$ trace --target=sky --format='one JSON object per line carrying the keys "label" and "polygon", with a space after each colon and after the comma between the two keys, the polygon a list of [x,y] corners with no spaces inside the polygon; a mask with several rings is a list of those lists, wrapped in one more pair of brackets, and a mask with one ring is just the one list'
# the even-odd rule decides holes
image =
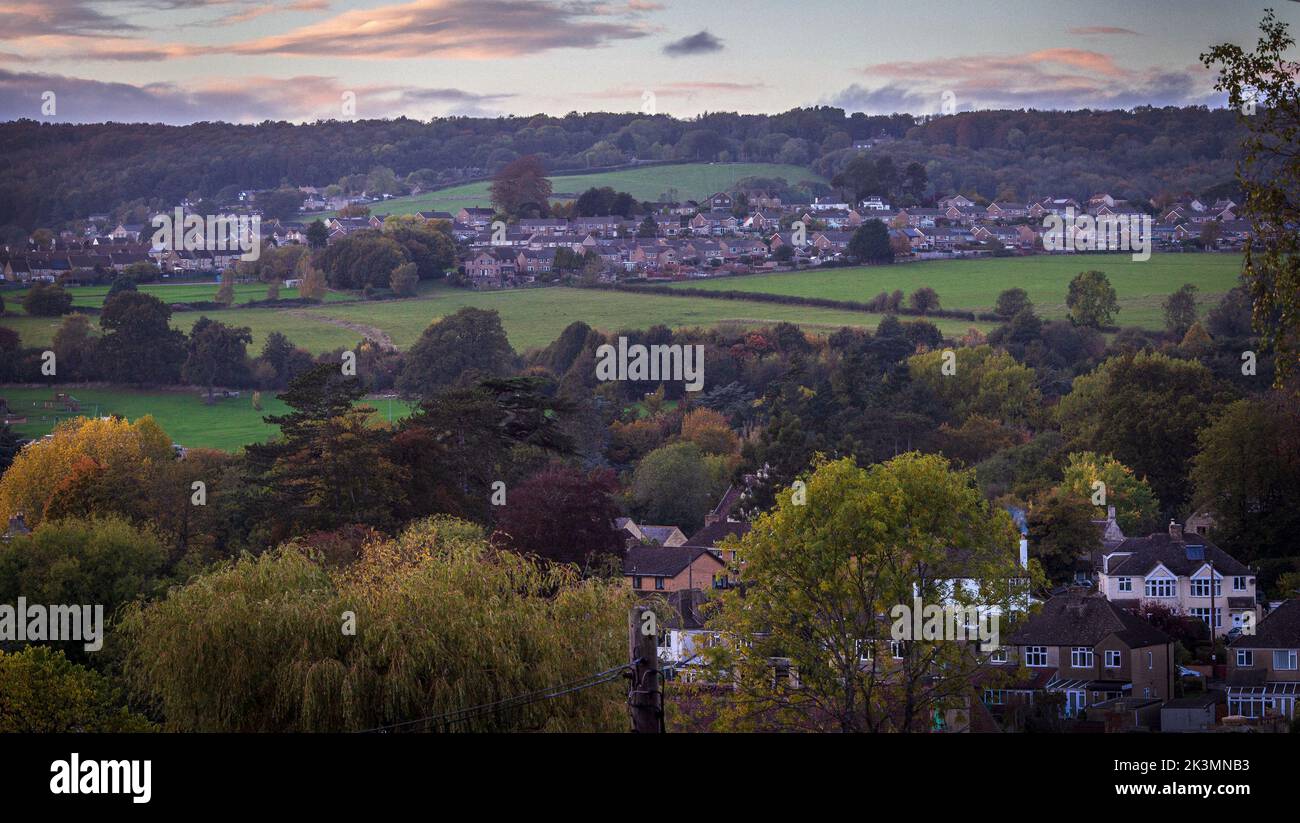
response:
{"label": "sky", "polygon": [[183,0],[0,0],[0,120],[27,118],[49,122],[165,122],[290,120],[552,114],[574,111],[639,111],[691,117],[707,111],[770,113],[822,103],[870,113],[937,113],[949,99],[958,111],[995,108],[1075,109],[1223,103],[1198,55],[1212,45],[1227,41],[1253,48],[1264,8],[1271,6],[1300,35],[1300,3],[1293,0],[998,0],[786,0]]}

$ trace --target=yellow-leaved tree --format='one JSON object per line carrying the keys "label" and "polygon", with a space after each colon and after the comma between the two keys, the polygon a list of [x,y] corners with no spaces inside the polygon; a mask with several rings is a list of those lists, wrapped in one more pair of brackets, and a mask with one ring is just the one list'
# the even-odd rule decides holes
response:
{"label": "yellow-leaved tree", "polygon": [[[117,418],[96,419],[80,417],[65,421],[56,426],[51,438],[35,442],[22,450],[0,480],[0,523],[7,523],[12,515],[23,514],[29,527],[37,526],[48,512],[63,507],[67,496],[83,492],[87,487],[86,479],[93,475],[98,480],[92,485],[98,494],[119,494],[128,496],[137,492],[161,464],[170,464],[174,459],[171,440],[151,416],[145,416],[133,423]],[[105,511],[115,509],[108,501],[103,501]],[[79,506],[83,510],[96,508],[92,506]]]}

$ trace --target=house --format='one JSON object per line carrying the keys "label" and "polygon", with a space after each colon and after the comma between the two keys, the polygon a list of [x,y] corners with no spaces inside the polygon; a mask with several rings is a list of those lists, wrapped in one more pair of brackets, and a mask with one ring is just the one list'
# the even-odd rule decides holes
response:
{"label": "house", "polygon": [[615,522],[615,529],[626,531],[630,539],[639,543],[652,542],[662,546],[676,547],[687,543],[687,537],[677,526],[646,525],[640,525],[628,518],[618,518]]}
{"label": "house", "polygon": [[464,207],[458,211],[455,217],[456,223],[478,229],[486,227],[492,222],[495,213],[494,209],[479,207]]}
{"label": "house", "polygon": [[730,211],[734,206],[734,200],[730,195],[724,192],[716,192],[708,197],[705,203],[706,207],[710,210],[723,210]]}
{"label": "house", "polygon": [[642,592],[669,592],[721,585],[725,579],[725,568],[722,561],[712,552],[704,548],[681,545],[658,545],[636,544],[629,547],[623,563],[623,576],[634,591]]}
{"label": "house", "polygon": [[1098,573],[1098,591],[1121,608],[1135,610],[1145,603],[1159,603],[1176,613],[1197,617],[1212,626],[1215,636],[1223,636],[1231,628],[1241,628],[1254,624],[1258,616],[1255,573],[1199,534],[1184,534],[1182,526],[1171,521],[1168,532],[1159,532],[1143,538],[1127,538],[1103,557]]}
{"label": "house", "polygon": [[[1030,686],[1023,691],[1064,693],[1064,716],[1075,717],[1090,706],[1117,698],[1134,697],[1167,700],[1173,695],[1174,675],[1173,639],[1138,616],[1095,594],[1067,594],[1050,599],[1010,637],[1006,664],[1023,663],[1030,674]],[[993,695],[996,704],[1000,695]]]}
{"label": "house", "polygon": [[1296,702],[1300,687],[1300,599],[1293,598],[1284,602],[1260,622],[1253,633],[1244,632],[1229,644],[1228,665],[1228,697],[1229,714],[1259,719],[1270,712],[1289,719],[1296,719]]}
{"label": "house", "polygon": [[716,641],[716,634],[705,629],[705,619],[703,606],[708,596],[707,591],[696,588],[672,591],[665,594],[666,608],[655,608],[658,624],[657,650],[666,678],[691,682],[697,679],[699,670],[704,662],[700,653]]}
{"label": "house", "polygon": [[20,512],[10,517],[7,529],[0,537],[4,542],[8,542],[14,538],[29,535],[31,532],[30,528],[26,525],[24,513]]}
{"label": "house", "polygon": [[517,271],[517,259],[515,254],[504,248],[479,249],[465,264],[465,273],[477,289],[491,289],[503,287],[512,281]]}

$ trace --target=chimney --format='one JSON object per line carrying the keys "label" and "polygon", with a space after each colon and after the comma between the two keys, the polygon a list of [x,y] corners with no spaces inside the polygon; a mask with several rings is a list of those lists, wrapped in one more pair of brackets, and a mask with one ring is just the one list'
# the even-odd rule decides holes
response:
{"label": "chimney", "polygon": [[1171,538],[1175,540],[1183,540],[1183,531],[1182,526],[1171,519],[1168,530]]}
{"label": "chimney", "polygon": [[1108,520],[1112,521],[1116,521],[1116,507],[1112,505],[1107,507],[1107,514]]}
{"label": "chimney", "polygon": [[1027,570],[1028,564],[1028,540],[1022,537],[1019,544],[1019,558],[1021,567]]}

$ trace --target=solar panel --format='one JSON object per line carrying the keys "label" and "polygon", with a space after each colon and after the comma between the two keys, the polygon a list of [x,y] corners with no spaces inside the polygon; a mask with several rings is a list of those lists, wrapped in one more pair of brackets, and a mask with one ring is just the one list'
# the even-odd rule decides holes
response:
{"label": "solar panel", "polygon": [[1202,545],[1187,545],[1186,550],[1187,558],[1191,560],[1203,560],[1205,557],[1205,547]]}

